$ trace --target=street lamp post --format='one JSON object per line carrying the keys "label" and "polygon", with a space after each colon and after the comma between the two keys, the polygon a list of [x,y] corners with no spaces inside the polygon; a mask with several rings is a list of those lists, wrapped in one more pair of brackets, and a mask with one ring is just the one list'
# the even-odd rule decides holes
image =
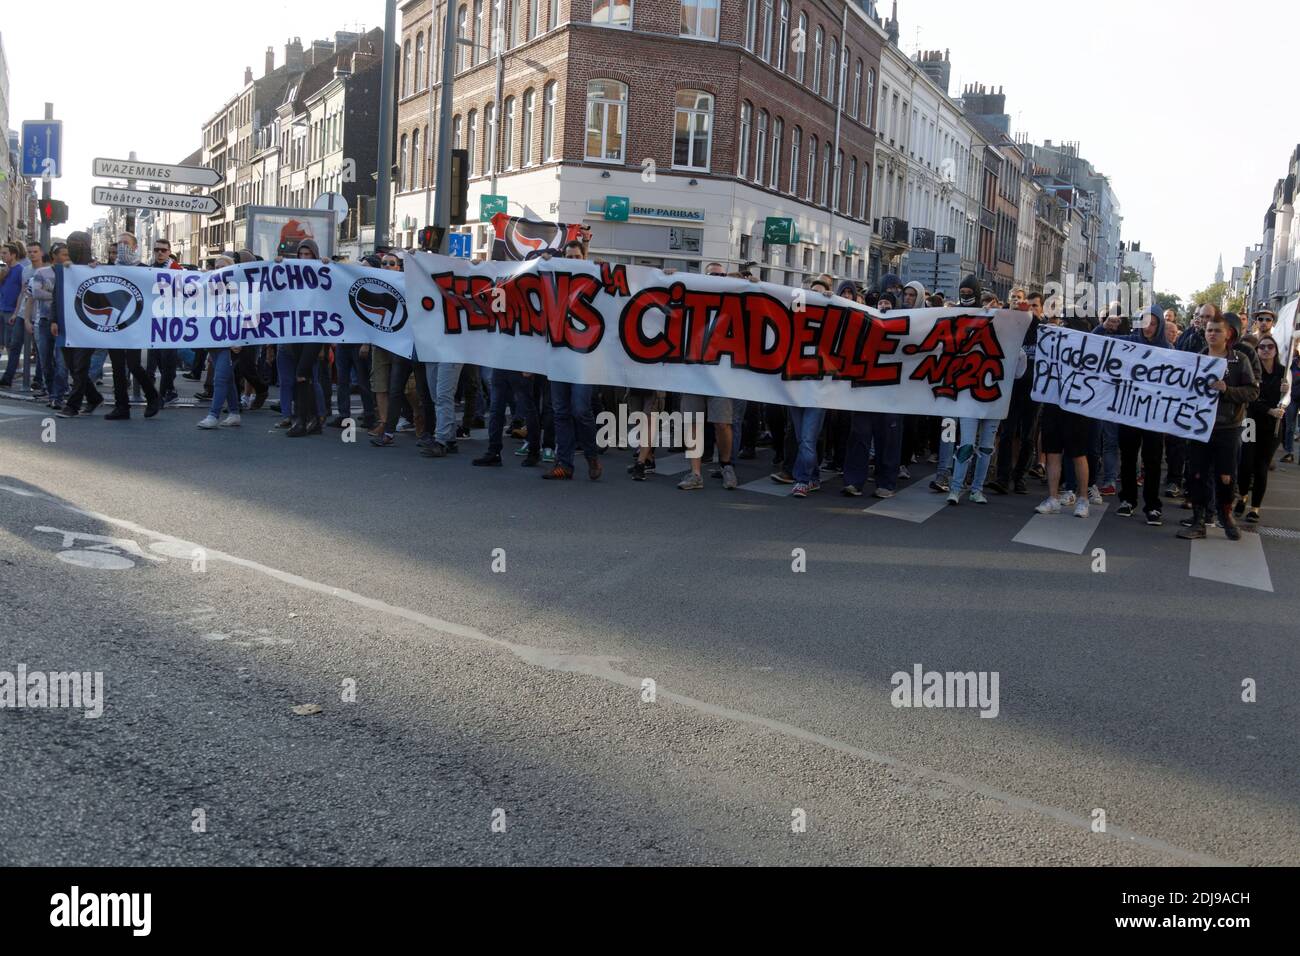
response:
{"label": "street lamp post", "polygon": [[389,240],[389,230],[395,103],[396,40],[395,36],[397,0],[386,0],[385,9],[384,46],[382,63],[380,101],[381,107],[378,149],[375,237],[374,242],[376,248],[387,245]]}
{"label": "street lamp post", "polygon": [[438,129],[438,161],[436,175],[435,195],[436,209],[435,224],[443,228],[436,252],[446,254],[449,245],[450,213],[451,200],[450,193],[451,151],[451,114],[453,98],[454,70],[454,58],[457,54],[455,12],[449,0],[445,4],[446,11],[443,44],[443,64],[439,106]]}

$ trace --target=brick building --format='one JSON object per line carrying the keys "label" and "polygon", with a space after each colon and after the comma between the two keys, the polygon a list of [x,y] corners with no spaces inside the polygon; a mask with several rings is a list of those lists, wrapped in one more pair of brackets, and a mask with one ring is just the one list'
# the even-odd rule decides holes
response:
{"label": "brick building", "polygon": [[[883,33],[866,5],[797,0],[467,0],[452,6],[460,34],[474,45],[458,47],[452,141],[471,152],[470,217],[476,250],[487,251],[489,226],[477,222],[480,195],[506,195],[510,213],[591,225],[593,252],[609,260],[699,271],[711,259],[729,265],[755,258],[771,281],[796,283],[822,270],[865,278],[870,236],[870,179],[875,139],[869,125]],[[398,244],[413,245],[419,227],[430,221],[445,2],[410,0],[402,9],[392,235]],[[799,237],[794,245],[764,247],[766,218],[790,217]],[[627,222],[604,220],[607,196],[629,199]]]}

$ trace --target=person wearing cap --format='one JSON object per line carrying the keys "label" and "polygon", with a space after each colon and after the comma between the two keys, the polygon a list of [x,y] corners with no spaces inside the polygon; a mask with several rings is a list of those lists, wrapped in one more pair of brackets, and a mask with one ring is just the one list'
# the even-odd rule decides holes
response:
{"label": "person wearing cap", "polygon": [[1276,316],[1273,310],[1261,302],[1252,315],[1253,323],[1253,331],[1256,336],[1261,338],[1267,335],[1271,335],[1276,321]]}
{"label": "person wearing cap", "polygon": [[[1131,517],[1137,506],[1137,471],[1139,456],[1141,461],[1144,475],[1142,488],[1144,512],[1148,526],[1159,526],[1163,524],[1160,478],[1164,447],[1164,435],[1160,432],[1123,424],[1119,426],[1120,474],[1120,503],[1116,513],[1121,517]],[[1128,336],[1131,341],[1153,349],[1169,348],[1163,315],[1157,307],[1151,306],[1141,315],[1138,327]]]}
{"label": "person wearing cap", "polygon": [[1216,305],[1208,303],[1199,307],[1207,344],[1203,354],[1226,361],[1225,375],[1210,386],[1220,394],[1215,420],[1209,441],[1190,441],[1188,472],[1193,514],[1183,521],[1178,537],[1186,539],[1206,538],[1206,523],[1217,516],[1228,540],[1239,540],[1240,536],[1233,513],[1236,478],[1241,441],[1241,427],[1248,405],[1259,397],[1258,378],[1251,362],[1235,345],[1241,334],[1241,321],[1234,313],[1222,313]]}

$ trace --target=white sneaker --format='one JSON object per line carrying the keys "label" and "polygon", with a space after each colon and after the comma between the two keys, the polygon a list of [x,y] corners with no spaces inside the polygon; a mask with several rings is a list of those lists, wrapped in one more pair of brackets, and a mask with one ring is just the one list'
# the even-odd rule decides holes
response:
{"label": "white sneaker", "polygon": [[1047,515],[1060,514],[1062,509],[1059,501],[1055,498],[1050,497],[1046,499],[1035,509],[1038,514]]}
{"label": "white sneaker", "polygon": [[1059,497],[1060,504],[1065,507],[1072,507],[1076,502],[1076,494],[1072,491],[1064,491]]}
{"label": "white sneaker", "polygon": [[955,488],[949,491],[947,498],[947,503],[950,505],[955,506],[959,504],[961,494],[960,489]]}
{"label": "white sneaker", "polygon": [[1096,506],[1100,506],[1104,503],[1103,498],[1097,486],[1094,485],[1089,487],[1088,492],[1088,501],[1090,505]]}
{"label": "white sneaker", "polygon": [[210,414],[197,423],[197,427],[204,429],[215,429],[219,427],[218,419],[214,416]]}
{"label": "white sneaker", "polygon": [[1079,499],[1074,510],[1074,516],[1080,518],[1089,518],[1089,503],[1085,500]]}
{"label": "white sneaker", "polygon": [[900,466],[899,473],[899,478],[904,479],[911,480],[911,475],[909,469],[905,466]]}
{"label": "white sneaker", "polygon": [[220,422],[220,427],[241,427],[241,417],[237,414],[229,414],[225,419]]}

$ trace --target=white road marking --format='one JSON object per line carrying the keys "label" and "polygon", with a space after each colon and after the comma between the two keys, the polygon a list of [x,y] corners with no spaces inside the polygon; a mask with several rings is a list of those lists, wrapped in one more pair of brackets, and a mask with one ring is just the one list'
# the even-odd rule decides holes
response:
{"label": "white road marking", "polygon": [[127,570],[135,567],[135,562],[120,555],[94,550],[67,550],[56,553],[56,557],[61,561],[77,567],[100,570]]}
{"label": "white road marking", "polygon": [[1255,534],[1243,534],[1240,541],[1233,542],[1228,540],[1220,528],[1207,529],[1207,538],[1192,541],[1189,562],[1189,576],[1269,592],[1274,590],[1261,538]]}
{"label": "white road marking", "polygon": [[[640,693],[642,676],[625,673],[614,666],[621,659],[577,654],[515,643],[469,627],[312,580],[246,559],[208,548],[208,559],[241,567],[303,590],[336,598],[373,611],[395,617],[451,637],[456,637],[505,650],[523,661],[548,670],[580,674],[614,683]],[[933,769],[851,744],[778,720],[693,698],[660,688],[657,698],[727,721],[740,723],[842,753],[859,760],[885,766],[978,795],[1017,810],[1033,813],[1084,833],[1092,833],[1092,820],[1072,811],[1054,807],[998,789],[980,781]],[[1119,827],[1108,827],[1106,832],[1093,837],[1137,845],[1197,865],[1236,866],[1232,861],[1177,847],[1165,841]],[[192,548],[198,546],[125,520],[78,508],[42,493],[0,484],[0,491],[46,503],[50,506],[162,541],[182,543]]]}
{"label": "white road marking", "polygon": [[1074,516],[1072,507],[1067,509],[1063,504],[1061,513],[1056,515],[1034,515],[1013,539],[1015,543],[1076,554],[1082,554],[1107,509],[1108,504],[1090,506],[1089,518],[1078,518]]}
{"label": "white road marking", "polygon": [[6,406],[0,406],[0,416],[5,416],[5,418],[0,418],[0,420],[11,420],[7,416],[30,417],[56,417],[56,412],[52,409],[41,409],[29,408],[21,406]]}
{"label": "white road marking", "polygon": [[946,507],[946,496],[932,491],[928,487],[928,481],[918,480],[889,499],[881,500],[864,510],[867,514],[894,519],[917,524],[923,523]]}
{"label": "white road marking", "polygon": [[690,463],[684,454],[674,454],[661,458],[656,457],[656,469],[655,474],[672,477],[677,477],[691,470]]}
{"label": "white road marking", "polygon": [[739,486],[739,490],[753,492],[775,497],[789,497],[793,486],[774,482],[768,477],[764,477]]}

